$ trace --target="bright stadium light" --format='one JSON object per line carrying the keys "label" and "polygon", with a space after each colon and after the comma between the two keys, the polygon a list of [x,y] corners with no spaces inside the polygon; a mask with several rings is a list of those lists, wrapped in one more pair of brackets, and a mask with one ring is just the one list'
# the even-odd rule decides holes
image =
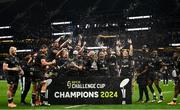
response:
{"label": "bright stadium light", "polygon": [[21,50],[20,50],[15,51],[19,53],[24,52],[32,52],[32,49],[23,49]]}
{"label": "bright stadium light", "polygon": [[101,46],[99,47],[86,47],[86,49],[90,50],[94,50],[103,49],[107,49],[109,47],[105,46]]}
{"label": "bright stadium light", "polygon": [[51,34],[55,36],[58,35],[70,35],[74,33],[72,32],[65,32],[61,33],[53,33]]}
{"label": "bright stadium light", "polygon": [[13,36],[0,36],[0,39],[8,39],[13,38]]}
{"label": "bright stadium light", "polygon": [[95,29],[97,26],[97,24],[94,24]]}
{"label": "bright stadium light", "polygon": [[118,26],[118,24],[114,23],[113,22],[112,26]]}
{"label": "bright stadium light", "polygon": [[161,47],[157,49],[162,50],[165,48]]}
{"label": "bright stadium light", "polygon": [[85,28],[88,29],[86,28],[90,28],[90,24],[86,24]]}
{"label": "bright stadium light", "polygon": [[11,40],[3,40],[0,42],[7,43],[11,43],[15,41]]}
{"label": "bright stadium light", "polygon": [[11,28],[11,26],[1,26],[0,29],[7,29]]}
{"label": "bright stadium light", "polygon": [[106,22],[105,27],[109,27],[109,24],[107,23]]}
{"label": "bright stadium light", "polygon": [[66,21],[68,22],[54,22],[50,24],[52,25],[60,25],[71,24],[73,22],[70,21]]}
{"label": "bright stadium light", "polygon": [[150,27],[143,27],[141,28],[127,28],[126,31],[139,31],[150,30],[152,28]]}
{"label": "bright stadium light", "polygon": [[169,45],[175,47],[180,46],[180,43],[173,43]]}
{"label": "bright stadium light", "polygon": [[150,15],[146,15],[148,16],[140,16],[128,17],[126,18],[131,20],[134,19],[145,19],[153,17]]}

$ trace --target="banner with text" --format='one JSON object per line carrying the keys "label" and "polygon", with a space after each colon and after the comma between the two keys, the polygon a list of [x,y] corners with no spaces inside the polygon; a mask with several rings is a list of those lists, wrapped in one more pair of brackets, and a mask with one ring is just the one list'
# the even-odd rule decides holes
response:
{"label": "banner with text", "polygon": [[51,82],[48,87],[48,91],[49,103],[52,104],[99,104],[131,104],[132,102],[132,96],[131,83],[131,79],[129,78],[117,78],[97,77],[66,77],[64,78],[56,78],[52,79],[52,82],[50,81]]}

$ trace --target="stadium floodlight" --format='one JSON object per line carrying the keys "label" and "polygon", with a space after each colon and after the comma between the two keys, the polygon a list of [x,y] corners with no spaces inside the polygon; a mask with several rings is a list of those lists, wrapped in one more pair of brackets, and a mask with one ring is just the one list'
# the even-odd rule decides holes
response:
{"label": "stadium floodlight", "polygon": [[85,28],[87,29],[88,28],[88,24],[86,24]]}
{"label": "stadium floodlight", "polygon": [[180,46],[180,43],[173,43],[169,45],[175,47]]}
{"label": "stadium floodlight", "polygon": [[118,26],[118,24],[114,23],[113,22],[112,26]]}
{"label": "stadium floodlight", "polygon": [[94,24],[95,29],[97,26],[97,24]]}
{"label": "stadium floodlight", "polygon": [[157,49],[162,50],[165,48],[161,47]]}
{"label": "stadium floodlight", "polygon": [[0,36],[0,39],[8,39],[13,38],[13,36]]}
{"label": "stadium floodlight", "polygon": [[72,32],[65,32],[61,33],[53,33],[51,34],[55,36],[58,35],[72,35],[74,33]]}
{"label": "stadium floodlight", "polygon": [[11,40],[3,40],[0,42],[7,43],[11,43],[15,41]]}
{"label": "stadium floodlight", "polygon": [[90,24],[86,24],[85,28],[88,29],[86,28],[90,28]]}
{"label": "stadium floodlight", "polygon": [[103,49],[107,49],[109,47],[105,46],[101,46],[99,47],[86,47],[86,49],[90,50],[94,50]]}
{"label": "stadium floodlight", "polygon": [[32,52],[32,49],[23,49],[21,50],[20,50],[15,51],[19,53],[24,52]]}
{"label": "stadium floodlight", "polygon": [[126,31],[139,31],[150,30],[152,28],[150,27],[143,27],[141,28],[127,28]]}
{"label": "stadium floodlight", "polygon": [[126,18],[130,20],[135,19],[145,19],[153,17],[150,15],[146,15],[148,16],[136,16],[132,17],[128,17]]}
{"label": "stadium floodlight", "polygon": [[0,29],[7,29],[11,28],[11,26],[1,26]]}
{"label": "stadium floodlight", "polygon": [[107,23],[106,22],[105,27],[109,27],[109,24]]}
{"label": "stadium floodlight", "polygon": [[69,21],[65,21],[67,22],[54,22],[50,24],[52,25],[60,25],[71,24],[73,22]]}

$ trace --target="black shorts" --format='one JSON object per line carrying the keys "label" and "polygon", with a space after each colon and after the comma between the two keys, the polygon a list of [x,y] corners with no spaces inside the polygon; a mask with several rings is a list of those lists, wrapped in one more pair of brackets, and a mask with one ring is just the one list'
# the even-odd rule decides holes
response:
{"label": "black shorts", "polygon": [[17,85],[19,80],[19,76],[17,75],[7,75],[7,83],[11,85],[14,84],[16,84]]}
{"label": "black shorts", "polygon": [[147,85],[148,84],[147,81],[147,77],[145,75],[141,75],[137,77],[137,83],[140,85]]}
{"label": "black shorts", "polygon": [[32,82],[34,82],[43,81],[45,78],[43,72],[39,71],[35,71],[37,72],[33,72],[32,78]]}
{"label": "black shorts", "polygon": [[148,75],[148,80],[152,81],[157,80],[159,80],[161,76],[160,77],[160,73],[156,72],[150,72]]}
{"label": "black shorts", "polygon": [[120,77],[127,78],[133,77],[132,76],[132,72],[129,70],[123,71],[125,70],[121,70]]}

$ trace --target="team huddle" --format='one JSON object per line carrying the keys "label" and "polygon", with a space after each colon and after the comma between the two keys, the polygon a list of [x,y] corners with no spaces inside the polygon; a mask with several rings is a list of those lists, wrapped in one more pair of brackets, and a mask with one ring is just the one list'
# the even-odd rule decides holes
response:
{"label": "team huddle", "polygon": [[[180,76],[179,72],[180,66],[180,56],[175,53],[172,57],[171,63],[166,63],[158,54],[158,50],[150,50],[148,46],[146,45],[143,46],[139,55],[138,56],[134,55],[133,43],[131,39],[127,39],[127,46],[123,45],[120,39],[116,40],[114,43],[114,47],[109,47],[105,48],[101,46],[97,48],[87,48],[86,41],[83,41],[81,35],[79,35],[79,38],[75,46],[72,45],[72,40],[70,36],[65,37],[61,37],[56,40],[48,46],[44,44],[40,47],[39,51],[33,52],[27,54],[22,58],[18,58],[16,54],[16,47],[10,47],[9,52],[9,56],[5,60],[3,64],[3,70],[6,75],[8,86],[7,94],[8,98],[8,107],[13,108],[17,106],[13,101],[18,85],[19,78],[21,81],[21,104],[26,104],[25,100],[32,83],[32,91],[31,106],[37,106],[41,105],[50,106],[48,102],[48,97],[46,97],[47,85],[47,80],[56,77],[90,77],[94,76],[113,77],[117,77],[130,78],[137,81],[139,89],[139,98],[138,102],[143,103],[148,103],[150,100],[147,87],[149,87],[150,91],[153,95],[152,103],[153,101],[154,103],[157,99],[154,89],[152,85],[154,84],[157,89],[159,94],[159,98],[158,103],[161,103],[164,99],[161,88],[159,84],[160,79],[168,79],[168,71],[173,70],[172,75],[175,82],[175,90],[174,97],[172,102],[168,103],[170,105],[176,105],[176,101],[179,93],[180,93]],[[147,100],[143,101],[143,94],[144,92]]]}

